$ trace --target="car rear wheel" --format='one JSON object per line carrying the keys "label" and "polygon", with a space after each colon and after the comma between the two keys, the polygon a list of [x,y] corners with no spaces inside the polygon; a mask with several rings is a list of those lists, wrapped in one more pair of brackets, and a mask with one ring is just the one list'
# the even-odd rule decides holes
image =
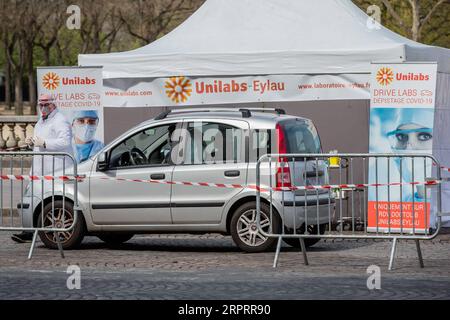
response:
{"label": "car rear wheel", "polygon": [[[295,238],[284,238],[283,241],[287,244],[293,247],[301,249],[300,240]],[[321,240],[320,238],[305,238],[304,240],[306,249],[307,248],[313,246]],[[309,225],[308,228],[308,233],[311,234],[317,234],[317,225]],[[319,232],[322,236],[325,233],[327,224],[321,224],[323,225],[319,225]],[[298,234],[303,234],[304,232],[304,226],[297,231]]]}
{"label": "car rear wheel", "polygon": [[[239,248],[246,252],[252,253],[261,252],[274,249],[277,239],[273,237],[267,237],[260,233],[256,224],[256,202],[251,202],[241,205],[235,212],[231,220],[230,230],[234,242]],[[261,218],[260,222],[263,231],[268,233],[270,228],[270,215],[269,206],[264,203],[261,203]],[[280,220],[278,214],[274,212],[272,216],[272,229],[275,234],[280,230]]]}
{"label": "car rear wheel", "polygon": [[[70,201],[56,200],[52,206],[51,202],[44,206],[44,210],[39,215],[37,223],[38,227],[65,229],[67,229],[72,226],[74,219],[74,212],[73,205]],[[81,243],[85,234],[85,225],[83,215],[79,213],[74,227],[70,231],[64,232],[59,232],[57,236],[56,232],[47,232],[43,231],[39,232],[39,237],[46,247],[53,249],[58,249],[57,238],[58,235],[63,249],[73,249],[78,247]]]}
{"label": "car rear wheel", "polygon": [[98,238],[103,241],[107,244],[111,246],[117,246],[121,244],[130,240],[134,235],[134,234],[109,233],[105,233],[105,234],[98,235]]}

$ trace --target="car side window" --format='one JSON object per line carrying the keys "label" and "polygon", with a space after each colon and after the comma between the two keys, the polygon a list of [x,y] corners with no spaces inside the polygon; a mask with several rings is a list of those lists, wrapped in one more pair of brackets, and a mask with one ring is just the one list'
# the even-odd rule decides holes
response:
{"label": "car side window", "polygon": [[244,132],[242,129],[225,124],[209,122],[189,122],[187,125],[184,164],[206,164],[229,163],[239,163],[245,161],[244,152],[245,154],[244,143]]}
{"label": "car side window", "polygon": [[175,134],[176,124],[167,124],[165,125],[149,128],[139,132],[125,139],[110,151],[109,164],[109,168],[118,168],[142,166],[157,165],[169,165],[173,164],[172,158],[174,155],[177,144],[174,138]]}
{"label": "car side window", "polygon": [[271,151],[272,145],[272,141],[274,130],[269,129],[265,130],[256,129],[252,131],[252,141],[251,148],[252,152],[251,156],[252,160],[256,162],[258,159],[264,155],[272,153]]}

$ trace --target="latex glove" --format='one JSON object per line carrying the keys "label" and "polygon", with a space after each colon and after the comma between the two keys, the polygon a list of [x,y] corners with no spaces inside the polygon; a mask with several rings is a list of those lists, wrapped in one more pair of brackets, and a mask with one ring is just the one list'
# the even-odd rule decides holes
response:
{"label": "latex glove", "polygon": [[33,142],[31,137],[27,137],[25,140],[25,144],[31,147],[32,145],[33,147]]}
{"label": "latex glove", "polygon": [[45,149],[45,142],[42,138],[38,137],[33,137],[32,140],[33,145],[36,147],[44,147]]}

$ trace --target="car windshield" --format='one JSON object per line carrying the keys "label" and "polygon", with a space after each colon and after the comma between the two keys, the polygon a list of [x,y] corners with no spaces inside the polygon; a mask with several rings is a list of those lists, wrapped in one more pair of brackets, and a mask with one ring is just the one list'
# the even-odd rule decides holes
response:
{"label": "car windshield", "polygon": [[316,129],[311,121],[301,119],[298,119],[280,123],[284,129],[285,136],[287,141],[287,153],[321,153],[321,148],[320,139]]}

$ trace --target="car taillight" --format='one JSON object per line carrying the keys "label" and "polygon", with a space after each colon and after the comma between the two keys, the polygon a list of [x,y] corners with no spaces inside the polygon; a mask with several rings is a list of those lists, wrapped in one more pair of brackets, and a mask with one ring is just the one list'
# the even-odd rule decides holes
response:
{"label": "car taillight", "polygon": [[[291,175],[289,166],[287,162],[286,157],[279,157],[277,162],[276,181],[276,188],[288,188],[292,187]],[[280,124],[276,124],[276,131],[278,147],[278,154],[287,154],[288,150],[287,149],[287,143],[285,135],[283,128]]]}
{"label": "car taillight", "polygon": [[291,176],[290,173],[290,169],[287,163],[284,163],[284,166],[278,166],[276,174],[276,188],[291,188],[292,186]]}
{"label": "car taillight", "polygon": [[[278,148],[278,153],[281,154],[286,154],[287,152],[287,142],[285,138],[285,134],[283,129],[281,125],[277,123],[276,127],[276,131]],[[281,158],[280,161],[282,161]]]}

